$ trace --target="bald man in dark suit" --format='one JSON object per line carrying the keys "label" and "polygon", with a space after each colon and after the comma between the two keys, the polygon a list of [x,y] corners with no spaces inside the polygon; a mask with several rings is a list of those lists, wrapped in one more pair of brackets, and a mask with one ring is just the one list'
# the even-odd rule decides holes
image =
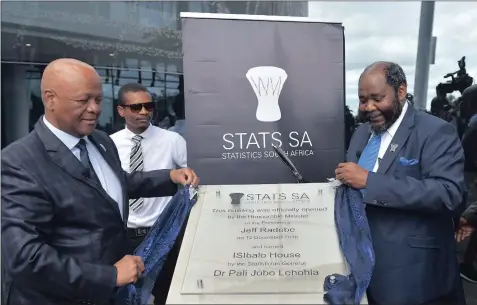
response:
{"label": "bald man in dark suit", "polygon": [[4,266],[6,303],[12,305],[35,305],[112,304],[117,288],[136,281],[145,268],[140,257],[126,255],[128,250],[126,232],[129,198],[170,196],[176,191],[176,183],[198,185],[198,179],[193,170],[189,169],[126,173],[122,170],[116,147],[108,135],[95,129],[101,111],[102,89],[101,78],[91,66],[73,59],[60,59],[50,63],[43,73],[41,86],[45,115],[39,119],[31,133],[2,150],[1,162],[2,212],[2,262]]}

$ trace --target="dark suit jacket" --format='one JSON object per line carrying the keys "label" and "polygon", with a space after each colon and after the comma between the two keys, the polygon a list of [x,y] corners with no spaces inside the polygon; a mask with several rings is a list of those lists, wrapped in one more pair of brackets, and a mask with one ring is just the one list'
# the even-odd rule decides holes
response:
{"label": "dark suit jacket", "polygon": [[465,211],[462,216],[473,226],[477,228],[477,201],[473,203],[465,210]]}
{"label": "dark suit jacket", "polygon": [[[436,299],[453,291],[459,281],[459,277],[455,249],[453,215],[462,205],[465,188],[463,172],[464,166],[464,155],[455,127],[440,119],[415,109],[410,105],[400,125],[391,142],[384,156],[376,173],[369,172],[364,200],[372,236],[373,245],[376,255],[376,264],[368,292],[377,303],[389,305],[395,304],[406,305],[419,304]],[[364,150],[370,135],[369,124],[363,124],[356,131],[351,141],[347,156],[348,161],[357,163],[359,154]],[[401,157],[408,159],[418,159],[418,164],[405,166],[399,161]]]}
{"label": "dark suit jacket", "polygon": [[[120,181],[123,191],[124,202],[122,202],[124,214],[122,218],[117,203],[101,188],[84,177],[81,163],[73,154],[44,124],[41,117],[31,133],[2,150],[1,162],[2,210],[2,262],[5,267],[7,304],[16,305],[58,305],[84,303],[108,304],[113,297],[118,273],[113,265],[127,253],[126,225],[128,216],[128,198],[169,196],[174,194],[176,187],[170,179],[169,170],[145,172],[139,172],[128,174],[122,170],[116,147],[108,135],[97,130],[89,137],[116,174]],[[106,149],[100,148],[100,144]]]}
{"label": "dark suit jacket", "polygon": [[465,171],[477,173],[477,123],[475,125],[467,129],[464,134],[462,140],[462,145],[464,150],[465,158]]}

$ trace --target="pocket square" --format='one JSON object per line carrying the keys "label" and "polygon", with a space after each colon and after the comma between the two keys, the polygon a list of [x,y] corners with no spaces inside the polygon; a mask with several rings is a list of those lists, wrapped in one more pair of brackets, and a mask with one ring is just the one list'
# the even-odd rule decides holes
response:
{"label": "pocket square", "polygon": [[407,159],[403,157],[402,156],[399,160],[400,164],[404,166],[406,166],[415,165],[419,163],[420,162],[416,159]]}

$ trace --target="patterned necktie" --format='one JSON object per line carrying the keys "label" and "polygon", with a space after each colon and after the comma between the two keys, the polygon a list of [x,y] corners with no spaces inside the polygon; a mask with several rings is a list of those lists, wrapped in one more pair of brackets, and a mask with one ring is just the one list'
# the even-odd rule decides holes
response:
{"label": "patterned necktie", "polygon": [[87,170],[88,175],[87,177],[94,182],[101,186],[100,180],[99,179],[96,174],[90,161],[89,155],[86,146],[86,142],[84,139],[80,139],[80,140],[76,146],[80,151],[80,160],[82,164]]}
{"label": "patterned necktie", "polygon": [[[373,171],[378,155],[381,143],[381,134],[377,134],[372,137],[368,142],[358,162],[358,165],[368,171]],[[361,191],[364,196],[364,190],[363,188]]]}
{"label": "patterned necktie", "polygon": [[[140,135],[135,135],[132,139],[134,145],[131,150],[130,157],[130,173],[137,171],[142,171],[144,167],[143,156],[142,151],[141,140],[144,138]],[[137,211],[144,203],[144,198],[139,198],[135,199],[129,199],[129,206],[133,211]]]}

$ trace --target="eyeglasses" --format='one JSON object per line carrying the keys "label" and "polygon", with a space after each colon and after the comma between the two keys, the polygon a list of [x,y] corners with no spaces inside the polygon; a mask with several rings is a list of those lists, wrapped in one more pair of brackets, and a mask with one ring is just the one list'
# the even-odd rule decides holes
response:
{"label": "eyeglasses", "polygon": [[151,112],[155,110],[155,103],[153,102],[147,102],[145,103],[141,103],[126,105],[120,105],[123,107],[129,107],[132,112],[136,112],[137,113],[141,111],[144,107],[146,110],[146,111]]}

